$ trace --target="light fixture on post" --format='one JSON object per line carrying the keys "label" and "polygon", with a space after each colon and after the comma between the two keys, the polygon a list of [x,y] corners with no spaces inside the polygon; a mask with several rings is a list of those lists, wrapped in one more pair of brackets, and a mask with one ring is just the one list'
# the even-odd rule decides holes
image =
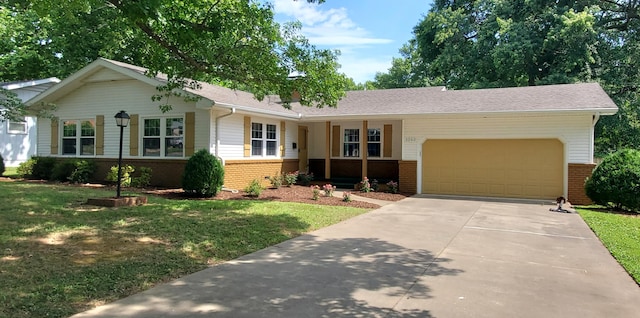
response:
{"label": "light fixture on post", "polygon": [[130,116],[123,110],[122,110],[113,117],[115,117],[117,126],[120,127],[119,153],[118,163],[117,186],[117,194],[116,198],[121,198],[121,184],[122,170],[121,172],[122,164],[122,158],[123,138],[123,134],[124,128],[128,126],[130,120]]}

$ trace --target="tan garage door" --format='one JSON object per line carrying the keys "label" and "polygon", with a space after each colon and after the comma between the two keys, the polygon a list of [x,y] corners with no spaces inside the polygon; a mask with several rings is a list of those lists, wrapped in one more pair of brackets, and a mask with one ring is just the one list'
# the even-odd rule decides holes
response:
{"label": "tan garage door", "polygon": [[558,139],[520,139],[518,140],[427,140],[422,147],[423,168],[422,173],[422,192],[430,194],[445,194],[501,197],[553,199],[563,194],[563,145]]}

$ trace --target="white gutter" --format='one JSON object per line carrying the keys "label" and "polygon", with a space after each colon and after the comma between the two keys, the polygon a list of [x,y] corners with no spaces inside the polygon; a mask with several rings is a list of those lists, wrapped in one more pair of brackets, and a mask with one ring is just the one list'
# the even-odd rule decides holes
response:
{"label": "white gutter", "polygon": [[235,109],[251,113],[261,114],[287,118],[295,119],[299,119],[303,116],[301,113],[289,114],[268,110],[253,107],[243,106],[219,102],[215,101],[215,106],[220,106],[231,109]]}
{"label": "white gutter", "polygon": [[[236,108],[232,107],[230,111],[230,113],[216,117],[215,124],[215,142],[216,140],[215,156],[219,158],[220,139],[219,136],[220,136],[219,129],[220,123],[220,119],[230,116],[236,113]],[[223,164],[224,166],[224,161]]]}

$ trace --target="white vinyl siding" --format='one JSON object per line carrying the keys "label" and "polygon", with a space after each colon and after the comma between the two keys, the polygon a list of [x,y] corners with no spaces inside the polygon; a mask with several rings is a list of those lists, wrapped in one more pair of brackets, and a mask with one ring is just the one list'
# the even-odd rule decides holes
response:
{"label": "white vinyl siding", "polygon": [[[130,115],[139,115],[139,144],[140,150],[138,158],[142,158],[142,142],[144,118],[172,118],[177,117],[184,118],[186,112],[195,112],[195,151],[209,148],[210,120],[210,110],[196,109],[195,102],[186,102],[180,98],[171,98],[172,110],[163,114],[158,107],[158,102],[152,102],[150,97],[158,93],[154,86],[133,79],[103,82],[91,82],[84,85],[55,101],[50,101],[57,105],[55,116],[62,118],[93,118],[97,115],[104,115],[104,157],[117,158],[119,142],[120,131],[115,122],[114,115],[123,109]],[[50,129],[50,119],[42,118],[38,120],[38,155],[50,156]],[[131,125],[124,128],[123,141],[123,148],[128,149]],[[117,75],[112,73],[92,77],[94,80],[102,78],[112,78]],[[125,149],[122,156],[130,158],[129,151]],[[103,70],[98,73],[107,71]]]}
{"label": "white vinyl siding", "polygon": [[[226,160],[242,160],[280,158],[280,124],[281,120],[270,118],[255,116],[251,116],[251,123],[261,123],[263,132],[263,142],[264,156],[260,155],[253,155],[250,157],[244,157],[244,117],[247,114],[235,114],[230,116],[220,119],[220,143],[219,156]],[[297,141],[297,130],[298,124],[290,121],[285,121],[285,141],[283,146],[285,147],[285,157],[282,159],[293,159],[297,158],[297,149],[293,149],[292,143]],[[267,125],[275,126],[275,139],[270,140],[275,143],[275,155],[266,155],[267,135]],[[212,136],[215,135],[215,118],[212,121]],[[215,140],[213,140],[211,149],[215,154]],[[215,112],[219,116],[229,112]],[[252,141],[257,139],[251,138]]]}
{"label": "white vinyl siding", "polygon": [[437,116],[408,119],[404,120],[403,130],[402,155],[402,160],[417,160],[419,152],[424,141],[428,139],[512,139],[557,138],[565,144],[565,160],[570,163],[591,163],[592,159],[591,146],[591,127],[592,123],[590,115],[562,115],[558,114],[546,116],[536,115],[511,115],[500,116],[473,116],[469,115],[449,116]]}

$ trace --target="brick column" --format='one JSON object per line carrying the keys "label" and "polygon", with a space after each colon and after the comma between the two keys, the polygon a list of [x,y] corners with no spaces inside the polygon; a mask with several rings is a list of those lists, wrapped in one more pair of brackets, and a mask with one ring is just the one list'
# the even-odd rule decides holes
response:
{"label": "brick column", "polygon": [[596,166],[595,164],[588,164],[568,163],[568,196],[567,200],[573,204],[585,205],[593,203],[587,196],[584,189],[585,182],[586,178],[590,177],[592,173]]}
{"label": "brick column", "polygon": [[417,193],[417,161],[398,161],[399,175],[399,188],[400,192],[411,193]]}

